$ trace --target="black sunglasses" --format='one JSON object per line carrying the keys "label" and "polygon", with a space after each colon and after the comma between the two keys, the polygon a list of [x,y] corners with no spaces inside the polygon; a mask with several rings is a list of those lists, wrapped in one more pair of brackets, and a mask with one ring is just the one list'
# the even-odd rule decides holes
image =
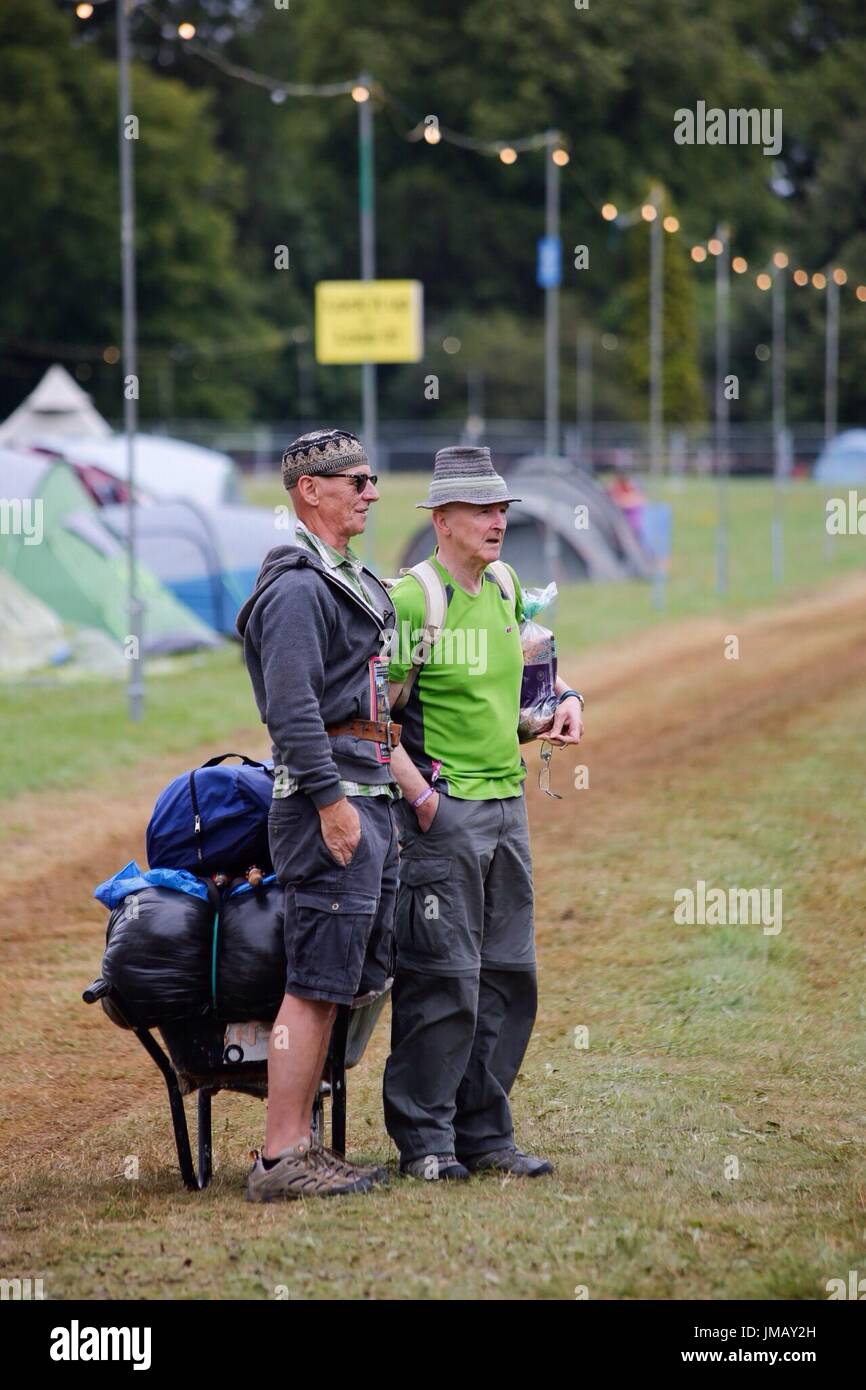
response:
{"label": "black sunglasses", "polygon": [[361,494],[368,483],[376,486],[378,479],[378,475],[372,474],[338,473],[330,473],[322,476],[332,478],[337,477],[350,479],[354,482],[357,493]]}

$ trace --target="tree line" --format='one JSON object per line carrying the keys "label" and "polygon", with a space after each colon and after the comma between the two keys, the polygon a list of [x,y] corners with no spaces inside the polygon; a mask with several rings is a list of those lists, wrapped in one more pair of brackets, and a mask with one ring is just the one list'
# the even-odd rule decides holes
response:
{"label": "tree line", "polygon": [[[332,0],[279,7],[264,0],[152,0],[145,13],[133,14],[133,108],[140,126],[135,148],[142,417],[235,419],[356,418],[361,373],[312,361],[313,288],[321,278],[355,278],[359,267],[357,107],[349,96],[284,98],[228,75],[176,37],[180,20],[195,24],[197,42],[236,65],[293,82],[337,83],[369,70],[382,88],[374,95],[378,275],[421,279],[425,288],[427,347],[423,363],[380,369],[380,409],[403,418],[462,418],[474,388],[487,416],[539,417],[542,412],[543,295],[535,280],[536,240],[544,231],[544,152],[524,152],[511,166],[444,142],[418,140],[417,123],[432,115],[445,127],[491,142],[557,128],[571,156],[561,178],[564,263],[561,316],[562,409],[574,413],[574,352],[581,327],[609,346],[596,352],[595,414],[604,420],[646,418],[648,227],[618,229],[598,216],[603,203],[638,206],[656,182],[682,230],[665,238],[665,415],[671,421],[701,420],[712,412],[712,272],[691,260],[688,249],[725,222],[750,272],[732,278],[732,368],[741,380],[733,419],[764,421],[769,417],[771,363],[755,357],[756,345],[770,342],[770,303],[754,282],[777,247],[810,271],[838,263],[849,272],[841,307],[840,420],[856,421],[866,397],[865,305],[852,292],[866,277],[866,83],[866,14],[858,0],[625,0],[578,9],[570,0],[375,0]],[[121,342],[114,5],[99,6],[84,24],[65,0],[6,0],[0,12],[0,276],[0,410],[9,411],[53,360],[64,361],[110,418],[121,414],[121,368],[105,352]],[[824,295],[790,286],[788,384],[791,419],[822,418]],[[681,143],[674,112],[705,107],[781,111],[781,149],[768,157],[759,144]],[[440,378],[437,401],[423,387],[430,372]],[[288,248],[288,269],[277,269],[275,250]]]}

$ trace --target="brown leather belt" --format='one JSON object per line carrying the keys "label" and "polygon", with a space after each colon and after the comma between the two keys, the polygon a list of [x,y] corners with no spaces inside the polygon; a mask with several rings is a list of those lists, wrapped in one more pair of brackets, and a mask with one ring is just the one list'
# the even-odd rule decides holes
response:
{"label": "brown leather belt", "polygon": [[345,735],[386,745],[390,748],[395,748],[400,744],[402,726],[390,720],[369,720],[358,719],[326,727],[326,733],[333,737]]}

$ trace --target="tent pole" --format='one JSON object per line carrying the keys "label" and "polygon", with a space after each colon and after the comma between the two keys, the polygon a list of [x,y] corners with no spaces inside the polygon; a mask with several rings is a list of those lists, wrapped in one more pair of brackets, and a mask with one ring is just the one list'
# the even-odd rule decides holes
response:
{"label": "tent pole", "polygon": [[134,459],[138,393],[135,263],[135,218],[133,152],[133,139],[137,137],[137,122],[130,112],[129,46],[128,14],[135,0],[117,0],[118,98],[118,126],[121,202],[121,251],[122,273],[124,425],[126,437],[128,504],[128,584],[129,632],[124,653],[130,661],[128,692],[129,717],[134,722],[140,722],[143,716],[144,686],[141,646],[141,608],[136,586],[136,513]]}

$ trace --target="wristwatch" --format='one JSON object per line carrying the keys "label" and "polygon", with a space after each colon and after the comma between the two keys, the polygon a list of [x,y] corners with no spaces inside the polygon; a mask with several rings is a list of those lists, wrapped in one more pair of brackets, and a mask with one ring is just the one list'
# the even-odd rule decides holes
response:
{"label": "wristwatch", "polygon": [[585,706],[585,700],[581,693],[573,689],[568,689],[560,695],[557,703],[560,704],[568,698],[573,697],[578,698],[582,711]]}

